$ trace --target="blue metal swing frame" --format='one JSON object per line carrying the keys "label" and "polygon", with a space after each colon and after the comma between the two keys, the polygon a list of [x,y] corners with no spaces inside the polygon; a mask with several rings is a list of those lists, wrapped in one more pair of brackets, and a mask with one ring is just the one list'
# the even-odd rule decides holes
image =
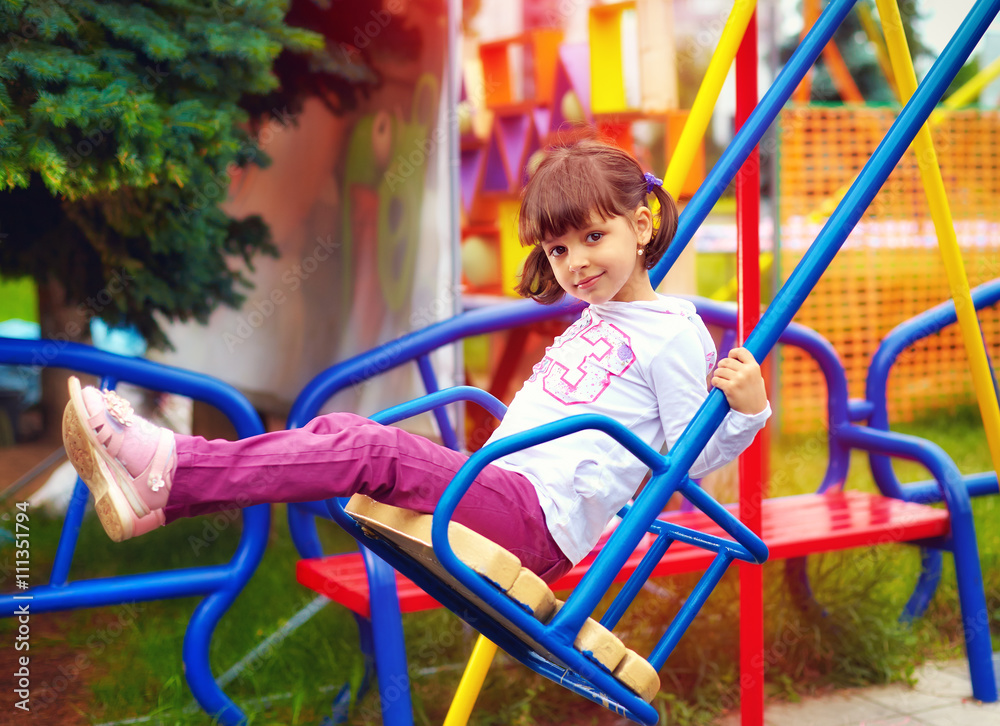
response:
{"label": "blue metal swing frame", "polygon": [[[744,345],[760,360],[764,360],[836,254],[1000,8],[998,0],[979,0],[892,126]],[[465,313],[340,364],[312,380],[294,406],[289,426],[301,426],[319,411],[319,406],[342,387],[364,379],[374,359],[384,371],[409,360],[418,359],[429,391],[438,387],[429,370],[429,353],[462,337],[573,314],[581,307],[571,301],[544,310],[528,301]],[[650,274],[657,286],[793,92],[853,5],[853,0],[831,1],[681,215],[675,239],[664,258]],[[724,417],[729,406],[720,392],[713,390],[658,472],[654,495],[643,494],[616,533],[615,547],[602,551],[588,575],[573,592],[573,608],[561,611],[555,636],[563,638],[586,618],[611,584],[614,574],[654,522],[670,494],[681,489],[688,469]],[[853,445],[879,453],[918,458],[932,470],[942,498],[947,501],[958,533],[949,538],[948,546],[955,554],[963,606],[985,601],[967,489],[950,460],[926,456],[923,448],[901,440],[899,435],[872,432],[831,442],[831,462],[823,485],[832,485],[846,469],[846,454]],[[471,589],[475,576],[450,553],[444,533],[464,486],[457,476],[435,512],[434,548],[450,573]],[[984,701],[996,701],[988,631],[965,629],[972,674],[974,695]],[[321,505],[289,508],[290,527],[301,554],[308,558],[322,555],[310,514],[323,514]],[[408,698],[386,699],[383,693],[383,714],[386,723],[411,724]],[[406,664],[401,640],[393,642],[374,633],[375,658]],[[377,586],[395,581],[370,571],[371,596],[385,607],[393,619],[398,618],[398,602]],[[830,400],[846,421],[850,408],[845,389],[843,397]],[[562,428],[562,421],[533,432],[539,441]],[[443,433],[451,430],[445,415],[436,413]],[[397,554],[388,556],[391,562],[409,575]],[[441,585],[433,580],[429,594],[439,598]],[[638,705],[635,715],[641,721],[645,712]]]}

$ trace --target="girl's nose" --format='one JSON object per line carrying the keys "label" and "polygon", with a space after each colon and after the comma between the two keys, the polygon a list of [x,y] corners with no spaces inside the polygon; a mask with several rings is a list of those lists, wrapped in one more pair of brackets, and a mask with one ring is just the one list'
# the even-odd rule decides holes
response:
{"label": "girl's nose", "polygon": [[568,262],[569,270],[575,272],[584,268],[588,265],[587,256],[583,251],[579,250],[575,251],[572,250],[567,253],[569,258]]}

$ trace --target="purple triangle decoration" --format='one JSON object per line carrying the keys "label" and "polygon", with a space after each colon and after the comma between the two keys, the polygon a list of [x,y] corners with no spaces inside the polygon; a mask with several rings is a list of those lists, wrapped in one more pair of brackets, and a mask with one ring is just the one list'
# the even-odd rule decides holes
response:
{"label": "purple triangle decoration", "polygon": [[461,195],[463,206],[467,213],[470,209],[475,196],[484,157],[483,148],[473,148],[460,151],[460,172]]}
{"label": "purple triangle decoration", "polygon": [[571,88],[576,92],[583,106],[586,115],[589,121],[591,116],[590,49],[588,44],[568,44],[560,47],[560,60],[567,73]]}
{"label": "purple triangle decoration", "polygon": [[552,114],[551,109],[547,107],[535,107],[532,111],[533,121],[535,126],[535,130],[539,138],[544,138],[549,134]]}
{"label": "purple triangle decoration", "polygon": [[482,184],[481,188],[483,192],[507,192],[510,186],[507,171],[501,150],[496,128],[494,125],[487,147],[485,161],[485,167],[482,177]]}
{"label": "purple triangle decoration", "polygon": [[526,114],[519,114],[514,115],[500,116],[496,120],[496,128],[502,152],[512,180],[520,176],[516,172],[520,169],[527,140],[532,129],[530,119]]}
{"label": "purple triangle decoration", "polygon": [[528,164],[533,154],[539,150],[541,142],[539,136],[533,124],[529,130],[529,132],[523,151],[519,167],[518,180],[518,190],[522,188],[527,183],[528,177]]}

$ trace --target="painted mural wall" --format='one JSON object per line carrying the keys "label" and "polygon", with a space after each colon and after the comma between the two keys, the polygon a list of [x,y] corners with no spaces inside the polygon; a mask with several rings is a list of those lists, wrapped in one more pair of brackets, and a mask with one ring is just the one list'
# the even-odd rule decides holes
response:
{"label": "painted mural wall", "polygon": [[[380,59],[377,69],[385,81],[356,111],[344,116],[333,115],[319,99],[307,102],[295,125],[265,124],[259,142],[273,161],[268,168],[252,167],[230,180],[226,210],[235,217],[259,213],[268,223],[281,256],[257,259],[248,274],[256,286],[241,310],[217,309],[207,326],[177,325],[167,330],[178,351],[162,357],[166,362],[217,376],[241,389],[259,409],[282,415],[306,383],[326,367],[453,314],[458,305],[456,220],[450,187],[450,125],[447,74],[448,25],[444,0],[394,4],[405,16],[376,16],[358,31],[362,40],[378,33],[384,22],[407,22],[420,29],[421,51],[417,60]],[[368,414],[422,392],[414,366],[389,372],[374,383],[353,386],[335,397],[326,408]],[[452,384],[457,367],[454,353],[444,352],[433,361],[444,386]]]}

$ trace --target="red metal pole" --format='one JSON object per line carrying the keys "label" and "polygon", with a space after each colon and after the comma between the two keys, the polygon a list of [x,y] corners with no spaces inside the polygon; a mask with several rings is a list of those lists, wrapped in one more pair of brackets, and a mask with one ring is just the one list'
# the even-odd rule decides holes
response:
{"label": "red metal pole", "polygon": [[[741,345],[758,321],[760,305],[759,232],[760,192],[759,151],[755,148],[736,177],[737,227],[737,263],[739,290],[738,337]],[[741,717],[743,726],[764,726],[764,684],[763,579],[761,566],[740,565],[740,659]],[[736,57],[736,129],[743,125],[758,102],[757,75],[757,26],[755,13],[750,22]],[[761,534],[762,449],[759,435],[740,459],[740,518],[756,534]]]}

